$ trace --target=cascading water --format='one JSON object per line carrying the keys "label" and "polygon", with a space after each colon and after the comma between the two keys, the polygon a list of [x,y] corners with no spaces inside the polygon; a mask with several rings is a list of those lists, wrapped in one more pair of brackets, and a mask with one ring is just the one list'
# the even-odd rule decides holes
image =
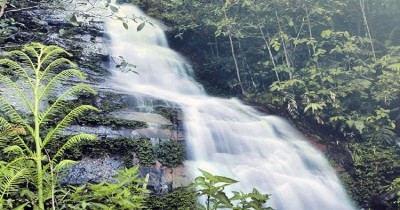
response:
{"label": "cascading water", "polygon": [[[296,131],[290,125],[280,118],[273,116],[265,116],[234,99],[229,100],[211,97],[206,95],[201,85],[195,82],[190,75],[191,69],[185,59],[168,47],[164,32],[160,27],[147,25],[142,31],[137,32],[135,23],[130,23],[130,30],[123,29],[120,21],[107,21],[106,27],[111,39],[112,56],[123,56],[126,61],[137,66],[138,75],[114,71],[111,83],[113,87],[130,94],[146,95],[177,103],[181,106],[185,117],[186,139],[189,150],[190,164],[194,172],[199,168],[224,176],[238,180],[237,189],[247,193],[254,187],[264,193],[272,194],[269,205],[278,210],[349,210],[354,209],[349,201],[334,172],[322,155],[305,142]],[[124,4],[120,9],[120,16],[128,16],[132,14],[147,17],[138,8]]]}

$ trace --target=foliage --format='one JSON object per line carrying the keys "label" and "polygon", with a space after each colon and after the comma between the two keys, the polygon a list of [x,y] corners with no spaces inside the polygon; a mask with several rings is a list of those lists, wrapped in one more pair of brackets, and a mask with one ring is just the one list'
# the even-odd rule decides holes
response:
{"label": "foliage", "polygon": [[[43,133],[43,129],[47,122],[52,120],[54,113],[62,107],[64,99],[71,96],[80,91],[96,92],[91,88],[83,84],[73,86],[63,92],[51,106],[45,108],[41,106],[48,96],[52,96],[58,89],[58,83],[74,76],[84,81],[84,75],[79,70],[71,68],[64,70],[65,66],[75,66],[68,58],[58,57],[64,54],[72,56],[58,46],[47,46],[37,43],[33,43],[22,47],[24,49],[7,52],[10,58],[0,59],[1,71],[0,77],[1,83],[19,99],[27,109],[29,114],[23,114],[14,107],[8,99],[6,94],[0,95],[0,104],[3,115],[19,128],[26,130],[26,135],[15,132],[1,145],[4,152],[11,157],[9,162],[2,163],[1,178],[3,189],[0,199],[0,204],[3,205],[5,200],[10,199],[22,188],[24,193],[20,195],[30,198],[20,206],[29,206],[44,209],[44,203],[53,197],[55,192],[54,186],[57,173],[74,162],[67,160],[59,160],[66,150],[85,140],[95,140],[97,136],[86,134],[79,134],[71,137],[51,156],[47,155],[46,149],[48,144],[56,140],[64,128],[71,123],[73,119],[87,111],[98,111],[93,106],[83,105],[76,107],[59,120],[55,126],[46,133]],[[8,124],[5,119],[1,118],[6,129],[13,128],[12,124]],[[18,77],[18,81],[23,81],[22,86],[10,78]],[[20,185],[26,181],[33,186],[24,187]]]}
{"label": "foliage", "polygon": [[138,172],[139,166],[136,166],[129,169],[119,170],[119,174],[115,176],[115,183],[104,181],[98,184],[89,184],[76,187],[70,186],[71,190],[63,190],[64,194],[60,194],[58,200],[60,205],[59,209],[124,209],[128,210],[135,209],[143,209],[147,195],[149,192],[146,188],[146,181],[138,177]]}
{"label": "foliage", "polygon": [[181,164],[182,164],[182,162],[185,158],[186,151],[184,146],[180,143],[175,141],[164,141],[158,144],[155,148],[156,157],[157,157],[160,162],[164,165],[168,167],[175,167]]}
{"label": "foliage", "polygon": [[379,196],[383,189],[391,183],[387,180],[394,180],[400,172],[400,165],[398,161],[400,157],[399,149],[394,147],[389,147],[382,145],[376,145],[371,143],[363,144],[351,144],[350,150],[351,150],[354,163],[354,176],[344,175],[341,177],[347,177],[341,181],[343,181],[355,200],[367,207],[372,197]]}
{"label": "foliage", "polygon": [[164,195],[155,195],[153,194],[148,197],[146,201],[146,206],[148,209],[159,210],[174,210],[178,209],[183,210],[188,210],[195,209],[196,205],[196,201],[194,193],[196,193],[194,191],[186,188],[179,188],[174,191],[174,192]]}
{"label": "foliage", "polygon": [[[131,1],[146,9],[149,14],[161,19],[171,26],[177,39],[172,41],[172,45],[192,60],[197,79],[213,94],[242,97],[247,100],[265,105],[273,111],[287,116],[298,122],[313,121],[325,128],[335,131],[341,135],[343,140],[336,143],[352,142],[361,146],[365,160],[370,152],[366,146],[370,144],[390,149],[394,146],[400,132],[398,125],[400,88],[398,82],[400,78],[400,41],[399,19],[396,12],[400,7],[399,1],[391,0],[384,1],[376,0],[365,1],[357,0],[340,1],[336,0],[311,0],[307,1],[289,0],[280,1],[244,0],[214,1],[138,1]],[[387,175],[384,171],[363,176],[366,182],[372,183],[378,181],[378,185],[364,185],[365,189],[356,188],[354,192],[360,190],[379,192],[383,182],[390,182],[390,169]],[[370,193],[365,193],[364,198],[358,200],[362,206],[369,206]],[[382,162],[391,161],[390,156],[382,156]],[[352,179],[362,176],[351,173]],[[358,192],[352,196],[357,197],[362,193]]]}
{"label": "foliage", "polygon": [[388,189],[388,191],[391,191],[396,193],[397,197],[396,203],[400,208],[400,178],[395,178],[397,179],[394,179],[392,183],[390,185]]}
{"label": "foliage", "polygon": [[128,165],[132,165],[133,153],[139,159],[140,163],[145,166],[153,166],[155,158],[154,152],[154,148],[150,140],[151,139],[128,139],[124,138],[116,139],[109,139],[105,138],[107,139],[102,139],[96,142],[83,142],[81,149],[84,155],[92,157],[100,157],[108,155],[120,155],[124,154],[123,158],[125,159]]}
{"label": "foliage", "polygon": [[237,209],[252,209],[259,210],[263,209],[270,210],[273,208],[268,207],[264,207],[270,195],[266,194],[261,194],[254,188],[252,192],[247,194],[240,192],[233,191],[233,197],[229,198],[224,191],[227,186],[237,183],[238,181],[231,179],[226,177],[213,175],[205,171],[198,169],[202,172],[202,176],[196,177],[193,184],[192,183],[191,188],[196,188],[195,194],[200,200],[205,197],[205,204],[201,203],[197,203],[197,209],[205,209],[207,210],[224,208]]}

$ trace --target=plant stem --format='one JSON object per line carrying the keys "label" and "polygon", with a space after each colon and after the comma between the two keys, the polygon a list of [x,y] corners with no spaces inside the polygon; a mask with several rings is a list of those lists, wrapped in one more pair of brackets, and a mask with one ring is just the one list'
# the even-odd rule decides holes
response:
{"label": "plant stem", "polygon": [[39,96],[40,78],[39,74],[41,66],[41,65],[42,49],[38,58],[38,65],[35,71],[36,83],[34,89],[34,114],[33,112],[34,118],[35,129],[34,132],[35,136],[34,137],[36,149],[36,157],[37,177],[38,199],[38,203],[39,209],[44,210],[43,186],[43,173],[42,169],[41,150],[40,126],[39,119]]}

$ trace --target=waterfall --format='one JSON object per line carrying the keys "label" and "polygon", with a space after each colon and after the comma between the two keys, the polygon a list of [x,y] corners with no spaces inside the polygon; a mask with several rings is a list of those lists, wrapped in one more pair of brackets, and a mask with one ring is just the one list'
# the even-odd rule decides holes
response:
{"label": "waterfall", "polygon": [[[224,99],[207,96],[202,86],[193,80],[191,66],[183,57],[169,48],[165,35],[161,27],[147,24],[141,32],[136,31],[137,23],[130,21],[128,30],[123,29],[121,22],[116,20],[107,20],[106,29],[110,36],[112,55],[116,57],[121,56],[129,63],[136,65],[137,74],[114,71],[110,82],[112,87],[133,95],[146,95],[177,103],[182,107],[185,119],[186,139],[190,160],[188,164],[196,176],[197,167],[215,174],[229,177],[240,181],[228,190],[240,190],[244,192],[250,192],[253,187],[264,193],[271,194],[271,200],[267,203],[277,210],[349,210],[353,208],[334,171],[323,156],[302,138],[299,133],[281,118],[274,116],[267,116],[246,105],[235,99]],[[148,17],[136,7],[123,4],[119,10],[120,16],[128,16],[132,14],[145,17],[154,23],[159,22]]]}

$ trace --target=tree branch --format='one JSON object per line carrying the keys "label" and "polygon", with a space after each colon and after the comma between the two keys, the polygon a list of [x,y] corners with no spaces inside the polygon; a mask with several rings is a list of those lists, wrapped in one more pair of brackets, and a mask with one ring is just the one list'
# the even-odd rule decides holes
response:
{"label": "tree branch", "polygon": [[4,15],[7,2],[9,1],[7,0],[3,0],[2,5],[1,3],[0,16],[1,17]]}

